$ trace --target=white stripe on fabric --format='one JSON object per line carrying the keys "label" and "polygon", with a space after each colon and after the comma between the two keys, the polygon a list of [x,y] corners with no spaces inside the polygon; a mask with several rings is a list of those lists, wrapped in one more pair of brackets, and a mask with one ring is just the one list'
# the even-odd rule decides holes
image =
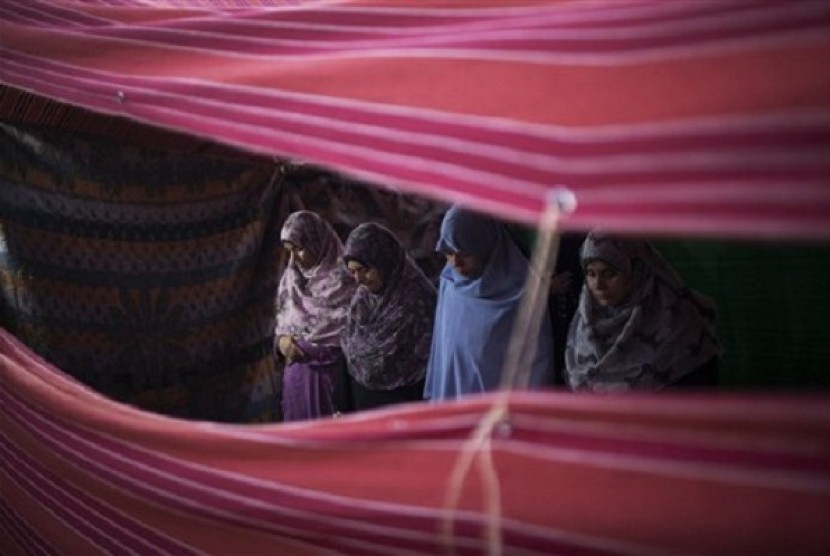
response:
{"label": "white stripe on fabric", "polygon": [[816,457],[825,447],[820,440],[806,440],[796,437],[758,433],[751,434],[744,431],[740,433],[718,430],[702,430],[695,428],[694,424],[686,426],[674,423],[663,426],[646,424],[639,422],[582,421],[574,417],[548,418],[514,412],[510,418],[510,425],[521,430],[542,433],[562,433],[592,440],[601,440],[605,439],[640,442],[704,449],[749,452],[800,457]]}
{"label": "white stripe on fabric", "polygon": [[[227,50],[214,47],[190,45],[186,46],[144,39],[94,35],[69,29],[52,29],[50,34],[94,40],[113,48],[118,45],[207,54],[218,58],[277,62],[289,60],[296,61],[352,60],[357,59],[375,60],[382,59],[432,58],[446,60],[462,60],[466,59],[549,65],[620,66],[710,56],[723,56],[743,51],[764,49],[815,41],[826,42],[828,28],[805,31],[801,30],[775,32],[773,36],[751,37],[726,37],[710,40],[694,45],[651,47],[642,46],[628,51],[609,51],[601,54],[589,52],[560,52],[547,50],[510,50],[495,48],[479,48],[413,47],[389,48],[385,46],[368,49],[342,49],[334,52],[272,53],[254,53],[243,50]],[[251,43],[259,39],[247,38]]]}
{"label": "white stripe on fabric", "polygon": [[[0,501],[0,535],[4,531],[18,546],[23,548],[26,554],[33,555],[39,555],[54,556],[60,554],[43,537],[10,506],[2,501]],[[0,473],[4,478],[9,476],[0,468]],[[11,552],[11,546],[5,545],[2,547]]]}
{"label": "white stripe on fabric", "polygon": [[[301,5],[294,11],[304,16],[302,12],[359,15],[374,15],[408,17],[461,18],[476,17],[492,19],[508,19],[516,17],[537,17],[541,14],[550,15],[564,21],[572,22],[628,20],[632,17],[650,17],[668,15],[679,17],[687,17],[700,13],[707,13],[713,9],[719,11],[752,9],[752,3],[739,0],[696,0],[692,2],[647,2],[627,0],[592,0],[548,5],[536,4],[521,6],[510,6],[507,0],[506,5],[491,7],[473,5],[460,7],[372,6],[368,5],[354,6],[321,1],[319,7],[311,5],[311,9]],[[788,5],[807,4],[822,4],[821,0],[789,0]],[[199,5],[198,0],[187,0],[186,5]]]}
{"label": "white stripe on fabric", "polygon": [[[390,131],[390,135],[414,143],[443,148],[450,152],[461,153],[483,149],[496,158],[513,159],[552,173],[565,173],[589,175],[660,171],[669,167],[675,175],[691,171],[753,168],[757,170],[790,167],[801,169],[811,166],[827,166],[827,161],[822,148],[780,151],[773,146],[745,148],[738,152],[724,150],[719,148],[708,151],[690,150],[667,154],[650,152],[642,155],[582,155],[578,161],[573,157],[544,156],[506,149],[492,148],[461,140],[433,141],[425,134]],[[385,158],[395,160],[402,168],[442,175],[448,175],[471,184],[486,183],[493,190],[514,191],[518,188],[527,196],[543,200],[548,189],[530,181],[512,178],[508,175],[473,170],[469,167],[441,162],[416,155],[394,154],[387,151]],[[262,127],[246,124],[235,123],[224,126],[239,132],[248,131],[294,143],[301,143],[303,136],[325,150],[339,151],[369,160],[374,158],[376,151],[372,148],[346,144],[301,134],[274,130],[271,126]],[[383,128],[353,123],[351,131],[365,129],[368,137],[383,138]],[[321,131],[333,127],[349,128],[346,124],[338,124],[326,118],[307,116],[307,122],[319,122]],[[154,92],[185,101],[221,108],[218,102],[197,100],[187,96]],[[754,201],[778,204],[781,196],[775,193],[771,198],[756,195]],[[158,107],[151,109],[161,113],[188,115],[187,112]],[[298,120],[301,116],[271,112],[275,117]],[[222,120],[201,116],[203,120],[214,121],[223,126]],[[589,200],[593,190],[586,189],[585,194]],[[626,190],[619,186],[616,190],[618,195]],[[294,154],[303,154],[297,149]]]}
{"label": "white stripe on fabric", "polygon": [[[84,26],[86,22],[93,21],[105,25],[112,24],[119,25],[117,21],[96,15],[90,14],[82,10],[73,9],[69,3],[63,3],[59,6],[43,2],[39,0],[25,0],[27,1],[10,4],[22,12],[39,15],[61,21],[71,25]],[[2,9],[8,9],[9,3],[3,2]],[[33,21],[45,23],[45,20],[39,19],[33,19]],[[70,16],[75,16],[74,19]]]}
{"label": "white stripe on fabric", "polygon": [[[467,511],[461,511],[448,514],[448,510],[417,507],[362,499],[354,499],[282,484],[275,484],[248,476],[214,469],[167,455],[150,451],[140,446],[125,443],[108,435],[80,427],[91,434],[105,437],[112,441],[180,466],[196,469],[209,475],[215,475],[249,484],[278,493],[285,492],[290,494],[341,506],[345,509],[358,507],[384,513],[390,512],[434,520],[453,516],[454,520],[480,524],[486,519],[481,513]],[[657,548],[550,528],[535,526],[513,520],[504,520],[503,529],[556,542],[569,542],[588,547],[617,550],[633,554],[660,553]],[[64,430],[64,434],[71,436],[77,441],[108,454],[128,465],[181,484],[189,483],[198,490],[210,492],[227,499],[234,499],[244,504],[264,507],[278,513],[296,515],[304,512],[249,499],[228,491],[221,491],[154,469],[145,467],[109,450],[82,440],[72,433]],[[85,460],[93,467],[97,467],[103,474],[110,473],[120,476],[130,483],[134,483],[187,506],[202,508],[199,504],[136,481],[110,468],[103,467],[96,460]],[[379,528],[389,530],[391,538],[397,538],[401,531],[407,532],[407,537],[427,541],[434,540],[434,534],[413,534],[410,529],[405,530],[386,526],[370,526],[358,521],[356,531],[372,531]],[[308,518],[311,522],[326,523],[345,520],[312,513]],[[285,530],[281,526],[259,520],[245,519],[246,523],[272,529]],[[455,538],[457,546],[481,547],[480,540]],[[57,429],[57,425],[31,413],[32,421],[39,421],[47,428]],[[81,459],[87,459],[74,450],[72,446],[57,440],[52,440]],[[228,513],[209,508],[203,508],[216,516],[229,517]],[[114,483],[113,488],[122,488]],[[303,530],[293,530],[302,534]]]}
{"label": "white stripe on fabric", "polygon": [[827,473],[807,472],[803,471],[793,472],[776,470],[770,471],[755,468],[740,464],[701,463],[686,461],[676,461],[666,458],[659,459],[625,454],[605,452],[600,453],[588,450],[560,448],[512,440],[508,442],[500,442],[496,449],[537,460],[561,463],[569,463],[580,466],[586,465],[600,469],[610,469],[649,475],[657,475],[671,479],[699,481],[741,487],[761,488],[771,490],[799,492],[826,498],[830,493],[830,477]]}
{"label": "white stripe on fabric", "polygon": [[[434,542],[434,534],[395,527],[369,523],[355,519],[340,518],[292,508],[284,505],[266,502],[224,489],[213,488],[208,484],[198,482],[138,463],[123,455],[81,438],[67,429],[62,428],[14,402],[21,411],[28,414],[31,423],[38,421],[42,438],[51,437],[51,441],[78,460],[89,466],[86,470],[69,459],[66,463],[84,473],[93,468],[98,471],[97,478],[116,489],[123,490],[122,486],[107,479],[107,475],[114,475],[137,488],[128,492],[134,496],[142,490],[152,491],[160,497],[190,508],[201,510],[215,518],[228,518],[230,523],[240,523],[309,540],[314,539],[317,533],[255,518],[243,516],[215,508],[203,506],[201,502],[165,490],[105,465],[96,459],[91,459],[75,449],[75,445],[84,445],[93,450],[106,455],[145,475],[151,475],[179,485],[249,507],[267,510],[271,513],[322,524],[335,524],[345,530],[355,532],[367,532],[387,537],[391,540],[405,538],[427,542]],[[146,450],[138,446],[130,447],[180,466],[189,467],[186,462]],[[471,548],[482,548],[481,541],[476,539],[466,539],[459,545]],[[351,539],[341,534],[329,534],[326,538],[335,538],[338,542]],[[348,507],[365,507],[364,500],[354,500]],[[72,443],[61,440],[57,433],[72,439]],[[386,548],[386,544],[370,543],[366,544]],[[145,500],[150,504],[158,504],[150,499]],[[92,431],[87,433],[105,436]],[[43,432],[51,429],[51,434]],[[111,439],[120,444],[125,443]]]}
{"label": "white stripe on fabric", "polygon": [[[0,473],[3,473],[9,479],[26,486],[28,491],[38,495],[31,498],[34,501],[39,504],[43,511],[51,515],[65,526],[91,545],[104,552],[104,547],[80,531],[74,524],[75,522],[70,522],[63,518],[54,508],[63,508],[61,504],[50,495],[48,494],[36,483],[29,481],[18,473],[16,477],[10,475],[0,467]],[[122,546],[126,553],[135,554],[126,547]],[[6,451],[2,443],[0,443],[0,451]],[[113,544],[119,545],[118,541],[112,540]],[[71,510],[64,509],[64,514]],[[8,454],[3,457],[11,457]]]}
{"label": "white stripe on fabric", "polygon": [[[542,155],[505,146],[479,143],[459,138],[436,138],[427,133],[400,131],[377,124],[343,123],[328,117],[290,113],[275,109],[259,109],[241,105],[229,105],[216,100],[194,99],[186,94],[172,93],[142,85],[133,87],[133,91],[155,96],[162,96],[212,107],[232,106],[228,111],[244,111],[252,114],[269,115],[291,121],[305,121],[318,123],[320,128],[335,127],[346,130],[361,130],[368,137],[387,135],[400,139],[400,143],[442,148],[448,152],[463,153],[473,149],[484,149],[489,157],[507,162],[523,155],[533,168],[552,171],[569,164],[577,171],[586,172],[584,166],[597,164],[597,159],[612,159],[611,167],[617,159],[631,166],[644,166],[636,157],[616,154],[606,155],[579,154],[571,156]],[[549,129],[558,141],[569,141],[574,144],[585,145],[590,141],[603,141],[604,148],[613,138],[621,147],[633,139],[647,140],[679,138],[710,135],[722,141],[730,134],[759,133],[766,131],[774,135],[782,132],[777,127],[789,123],[789,131],[802,127],[801,131],[830,129],[830,111],[804,114],[783,115],[779,114],[739,119],[734,117],[715,122],[711,118],[682,122],[672,122],[661,125],[651,124],[594,128]],[[782,156],[795,156],[794,162],[800,165],[805,162],[820,163],[827,161],[820,156],[820,144],[804,154],[799,150]],[[751,145],[738,148],[742,157],[748,157],[757,152],[771,147]],[[677,157],[696,151],[682,147],[672,147],[674,153],[664,156]],[[485,120],[477,123],[479,129],[483,129],[491,123]],[[86,78],[70,78],[77,82],[96,83]],[[724,158],[721,148],[713,149],[717,158]],[[768,159],[767,152],[757,154],[759,159]],[[61,75],[50,71],[42,73],[56,77]],[[229,93],[234,89],[216,88]],[[14,75],[26,76],[25,71]],[[583,160],[571,162],[575,157]],[[317,106],[327,106],[322,101]],[[668,157],[672,165],[676,161]]]}
{"label": "white stripe on fabric", "polygon": [[[591,52],[593,43],[624,39],[645,40],[670,37],[675,44],[683,34],[688,34],[684,42],[688,44],[700,43],[699,35],[700,31],[752,31],[754,26],[796,20],[800,21],[806,16],[828,15],[829,11],[818,5],[812,10],[798,10],[805,5],[789,5],[767,6],[726,17],[722,15],[711,15],[690,20],[686,19],[633,24],[629,22],[622,28],[558,28],[556,18],[546,21],[539,18],[528,20],[524,26],[514,29],[500,27],[489,29],[468,29],[459,25],[449,33],[427,33],[414,37],[401,38],[398,34],[382,39],[344,39],[321,40],[253,37],[242,32],[234,33],[179,27],[168,28],[139,24],[115,28],[119,30],[155,33],[158,38],[131,39],[108,32],[107,28],[91,27],[81,33],[87,37],[119,41],[139,40],[162,46],[168,44],[163,37],[192,37],[239,42],[241,47],[245,44],[314,48],[324,50],[379,49],[393,51],[400,49],[428,49],[435,48],[453,50],[452,44],[485,41],[504,42],[509,49],[509,42],[539,41],[549,45],[540,44],[539,48],[525,51],[549,53],[558,49],[553,43],[557,41],[584,43],[583,51],[570,54],[574,56]],[[757,29],[765,35],[782,33],[779,30]],[[212,51],[228,53],[227,49],[211,47],[199,47]],[[203,23],[215,23],[217,20],[208,20]],[[343,30],[348,31],[349,27],[344,25]],[[269,27],[263,22],[258,25]],[[626,44],[619,44],[622,50]]]}
{"label": "white stripe on fabric", "polygon": [[[775,472],[760,472],[742,465],[700,464],[684,462],[674,462],[658,461],[653,458],[604,453],[598,454],[594,451],[574,449],[560,449],[517,441],[504,441],[499,443],[498,450],[521,454],[529,458],[568,463],[586,464],[595,467],[656,474],[737,485],[759,486],[776,489],[802,490],[813,493],[817,487],[821,492],[830,491],[830,480],[826,476],[812,477],[807,475],[791,476],[787,473]],[[273,489],[275,485],[244,477],[245,482],[253,481],[258,487]],[[144,451],[141,447],[133,446],[136,450]],[[185,462],[180,462],[185,466],[193,467]],[[168,456],[159,456],[168,461]],[[217,471],[208,471],[211,475]],[[367,505],[364,500],[360,505]],[[221,476],[229,476],[220,472]]]}
{"label": "white stripe on fabric", "polygon": [[[519,133],[543,139],[584,143],[615,139],[622,142],[635,138],[639,139],[680,137],[748,133],[754,134],[769,130],[800,128],[830,131],[830,111],[826,108],[806,108],[783,111],[738,114],[699,115],[687,118],[656,121],[646,121],[628,124],[606,124],[581,127],[519,121],[498,117],[449,112],[413,106],[378,103],[344,97],[258,87],[186,77],[138,77],[94,69],[83,68],[41,57],[26,54],[21,56],[29,60],[42,62],[56,68],[63,68],[68,79],[100,84],[112,88],[131,86],[153,93],[164,91],[164,85],[203,87],[227,92],[229,97],[238,91],[276,100],[285,99],[299,101],[323,107],[341,107],[371,115],[376,114],[478,129],[494,128],[505,133]],[[91,77],[74,77],[70,73],[80,70]],[[56,70],[43,69],[53,75],[63,75]],[[0,44],[0,51],[16,52]]]}
{"label": "white stripe on fabric", "polygon": [[[122,525],[113,521],[108,515],[89,505],[83,500],[76,497],[59,483],[50,479],[39,470],[29,465],[8,449],[5,443],[0,442],[0,451],[4,452],[5,457],[14,459],[18,464],[15,472],[19,480],[28,484],[31,491],[33,485],[47,484],[67,497],[73,499],[78,506],[83,506],[85,511],[82,517],[75,513],[74,509],[66,507],[55,501],[56,507],[63,507],[65,512],[75,517],[75,523],[82,521],[113,543],[134,554],[140,554],[138,544],[159,554],[170,554],[166,550],[144,537],[140,537],[141,529],[150,530],[156,535],[183,549],[196,554],[204,554],[203,552],[144,523],[140,523],[128,515],[102,500],[88,493],[85,494],[93,499],[111,514],[119,517],[124,521],[138,527],[134,530],[127,529]],[[13,441],[4,433],[0,433],[1,437],[10,445]],[[123,545],[122,543],[131,539],[135,544]],[[77,527],[72,527],[73,531],[78,531]],[[38,492],[45,493],[38,487]],[[32,478],[37,477],[37,482]],[[107,527],[101,527],[105,523]]]}

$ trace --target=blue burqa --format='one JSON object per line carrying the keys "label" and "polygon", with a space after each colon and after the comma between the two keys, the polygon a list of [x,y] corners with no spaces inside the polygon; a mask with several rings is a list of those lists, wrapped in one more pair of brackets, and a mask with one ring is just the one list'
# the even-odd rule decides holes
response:
{"label": "blue burqa", "polygon": [[[500,384],[504,361],[529,269],[528,262],[503,225],[484,215],[453,207],[444,216],[437,248],[440,253],[463,253],[477,257],[482,262],[482,273],[473,279],[462,276],[448,263],[440,275],[440,288],[425,389],[425,398],[434,401],[453,399],[463,395],[496,390]],[[538,387],[552,375],[552,333],[550,319],[547,314],[540,329],[536,355],[533,362],[529,387]]]}

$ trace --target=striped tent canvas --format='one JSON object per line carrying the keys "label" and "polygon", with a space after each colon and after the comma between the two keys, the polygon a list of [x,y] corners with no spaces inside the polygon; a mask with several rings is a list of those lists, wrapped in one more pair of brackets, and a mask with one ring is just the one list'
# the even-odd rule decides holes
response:
{"label": "striped tent canvas", "polygon": [[[256,155],[312,162],[388,187],[445,201],[459,201],[508,219],[537,223],[551,202],[567,199],[576,207],[562,222],[567,228],[762,238],[830,238],[830,32],[830,5],[820,0],[592,0],[254,1],[0,0],[0,81],[4,88],[217,142]],[[341,419],[294,425],[236,425],[180,420],[140,411],[101,396],[37,356],[12,335],[0,329],[0,552],[16,554],[824,554],[830,547],[830,400],[826,394],[623,395],[598,397],[558,393],[502,392],[446,404],[404,406]]]}
{"label": "striped tent canvas", "polygon": [[821,554],[830,546],[830,415],[826,397],[724,396],[579,396],[571,394],[501,394],[427,407],[418,404],[341,419],[290,425],[238,426],[176,420],[141,412],[100,397],[34,356],[16,340],[0,330],[3,436],[0,464],[0,536],[6,554],[576,554]]}
{"label": "striped tent canvas", "polygon": [[317,163],[392,188],[467,204],[513,219],[536,222],[556,192],[564,190],[577,207],[565,225],[583,229],[599,225],[618,230],[774,237],[826,237],[830,232],[827,147],[830,132],[830,6],[822,0],[553,0],[479,1],[421,0],[386,2],[375,0],[284,2],[74,0],[64,1],[1,1],[0,81],[5,85],[78,106],[216,140],[252,152]]}

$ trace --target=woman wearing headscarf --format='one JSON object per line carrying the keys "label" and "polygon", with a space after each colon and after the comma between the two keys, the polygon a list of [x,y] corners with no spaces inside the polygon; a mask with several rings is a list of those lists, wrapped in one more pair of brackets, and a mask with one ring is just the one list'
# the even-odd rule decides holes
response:
{"label": "woman wearing headscarf", "polygon": [[722,349],[714,334],[716,307],[710,299],[688,288],[667,261],[648,241],[622,238],[594,232],[588,235],[581,249],[580,256],[585,275],[585,281],[578,309],[571,323],[566,350],[566,362],[568,382],[572,389],[596,391],[656,390],[676,386],[699,386],[714,385],[717,380],[717,362]]}
{"label": "woman wearing headscarf", "polygon": [[291,213],[281,229],[281,241],[291,257],[280,281],[277,298],[277,312],[275,333],[278,352],[285,360],[286,365],[283,375],[283,420],[288,421],[310,419],[335,414],[334,391],[338,368],[343,366],[344,360],[340,344],[340,336],[346,322],[349,304],[355,289],[354,281],[343,268],[340,259],[343,249],[342,243],[330,225],[318,215],[307,210]]}
{"label": "woman wearing headscarf", "polygon": [[346,396],[341,405],[344,411],[363,410],[394,403],[421,400],[432,329],[436,299],[435,289],[391,231],[377,223],[365,223],[354,229],[346,240],[344,259],[347,268],[359,285],[352,301],[341,345],[346,356],[348,375],[342,392]]}
{"label": "woman wearing headscarf", "polygon": [[[510,236],[505,226],[489,217],[453,206],[444,216],[436,249],[447,257],[447,262],[440,276],[439,297],[424,396],[433,401],[453,399],[463,395],[496,390],[500,385],[505,357],[530,268],[528,261]],[[528,387],[538,387],[552,377],[552,335],[549,315],[545,314],[539,332]]]}

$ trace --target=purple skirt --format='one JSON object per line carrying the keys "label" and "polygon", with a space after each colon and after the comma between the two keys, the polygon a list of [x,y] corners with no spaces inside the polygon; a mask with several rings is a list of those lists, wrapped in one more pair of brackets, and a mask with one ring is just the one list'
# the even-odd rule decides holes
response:
{"label": "purple skirt", "polygon": [[344,360],[341,348],[334,346],[318,346],[302,341],[298,344],[306,355],[306,359],[286,366],[283,373],[283,384],[282,401],[283,421],[293,421],[313,419],[332,416],[335,411],[334,392],[338,371]]}

